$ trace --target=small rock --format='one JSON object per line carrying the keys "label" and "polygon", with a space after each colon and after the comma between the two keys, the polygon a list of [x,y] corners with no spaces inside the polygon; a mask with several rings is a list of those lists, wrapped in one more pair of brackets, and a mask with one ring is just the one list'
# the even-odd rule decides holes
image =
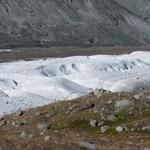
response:
{"label": "small rock", "polygon": [[80,137],[80,135],[78,134],[75,135],[78,137]]}
{"label": "small rock", "polygon": [[128,144],[133,145],[133,142],[127,142]]}
{"label": "small rock", "polygon": [[7,125],[10,125],[11,123],[10,119],[9,121],[8,119],[6,122]]}
{"label": "small rock", "polygon": [[141,139],[141,142],[144,142],[144,139]]}
{"label": "small rock", "polygon": [[116,126],[116,130],[119,134],[120,133],[124,131],[123,127],[119,126],[117,128]]}
{"label": "small rock", "polygon": [[35,117],[38,117],[42,115],[42,113],[40,112],[36,112],[35,115]]}
{"label": "small rock", "polygon": [[19,110],[15,112],[15,116],[21,116],[25,113],[21,110]]}
{"label": "small rock", "polygon": [[96,106],[94,105],[96,104],[90,103],[92,104],[88,104],[86,105],[81,107],[80,110],[83,111],[90,109],[91,109]]}
{"label": "small rock", "polygon": [[69,110],[64,112],[66,113],[64,114],[70,114],[72,112]]}
{"label": "small rock", "polygon": [[48,129],[48,125],[45,123],[38,123],[37,126],[38,129],[41,130],[47,130]]}
{"label": "small rock", "polygon": [[33,138],[33,134],[29,134],[28,137],[28,138],[32,139],[30,138]]}
{"label": "small rock", "polygon": [[143,130],[150,130],[150,126],[146,126],[141,129]]}
{"label": "small rock", "polygon": [[133,96],[135,99],[140,99],[140,95],[138,94],[137,94]]}
{"label": "small rock", "polygon": [[136,130],[133,128],[131,128],[132,133],[134,131]]}
{"label": "small rock", "polygon": [[146,98],[149,100],[150,100],[150,96],[149,94]]}
{"label": "small rock", "polygon": [[28,136],[28,135],[24,130],[21,134],[22,139],[23,138],[27,138]]}
{"label": "small rock", "polygon": [[135,95],[134,96],[135,99],[139,99],[144,97],[144,93],[139,93]]}
{"label": "small rock", "polygon": [[96,147],[95,144],[94,144],[87,142],[79,142],[79,145],[84,148],[89,150],[93,150],[97,148]]}
{"label": "small rock", "polygon": [[144,148],[144,150],[150,150],[150,148]]}
{"label": "small rock", "polygon": [[99,98],[100,97],[104,94],[111,93],[110,91],[102,89],[96,88],[93,92],[93,94]]}
{"label": "small rock", "polygon": [[24,122],[22,122],[16,121],[16,123],[18,126],[23,125],[24,125]]}
{"label": "small rock", "polygon": [[47,114],[46,113],[46,117],[52,117],[57,114],[55,112],[51,112]]}
{"label": "small rock", "polygon": [[45,141],[49,141],[50,140],[50,136],[45,136],[44,140],[45,138]]}
{"label": "small rock", "polygon": [[70,110],[73,110],[73,107],[71,106],[70,105],[68,109]]}
{"label": "small rock", "polygon": [[2,120],[1,122],[0,120],[0,126],[2,126],[6,124],[6,121]]}
{"label": "small rock", "polygon": [[125,127],[119,126],[117,128],[116,126],[116,131],[119,133],[128,131],[129,130]]}
{"label": "small rock", "polygon": [[58,133],[58,130],[54,130],[55,133]]}
{"label": "small rock", "polygon": [[12,121],[11,123],[13,127],[18,127],[20,125],[16,123],[18,122]]}
{"label": "small rock", "polygon": [[106,103],[109,104],[113,103],[112,102],[112,100],[110,100]]}
{"label": "small rock", "polygon": [[4,117],[0,117],[0,121],[1,121],[5,119]]}
{"label": "small rock", "polygon": [[90,118],[90,123],[89,123],[92,127],[96,127],[98,123],[98,121],[91,119]]}
{"label": "small rock", "polygon": [[23,125],[27,124],[29,122],[26,120],[24,120],[20,123]]}
{"label": "small rock", "polygon": [[101,115],[101,119],[103,120],[107,120],[105,115]]}
{"label": "small rock", "polygon": [[40,135],[43,136],[44,134],[44,132],[40,132]]}
{"label": "small rock", "polygon": [[131,107],[133,104],[134,103],[127,99],[123,99],[121,100],[116,101],[115,108],[117,112],[118,112],[128,107]]}
{"label": "small rock", "polygon": [[105,124],[105,122],[103,121],[99,121],[97,125],[97,126],[101,126]]}
{"label": "small rock", "polygon": [[111,129],[111,127],[107,125],[103,126],[102,126],[100,130],[101,130],[102,133],[104,133]]}
{"label": "small rock", "polygon": [[110,121],[114,121],[118,120],[118,119],[117,115],[113,114],[111,114],[107,116],[107,120]]}

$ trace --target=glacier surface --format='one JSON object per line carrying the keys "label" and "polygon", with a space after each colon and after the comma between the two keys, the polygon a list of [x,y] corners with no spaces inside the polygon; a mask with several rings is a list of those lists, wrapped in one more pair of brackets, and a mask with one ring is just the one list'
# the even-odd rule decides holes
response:
{"label": "glacier surface", "polygon": [[29,61],[21,61],[2,63],[0,65],[0,115],[12,113],[19,109],[26,109],[34,107],[39,106],[45,105],[59,100],[64,100],[73,99],[81,96],[86,95],[91,91],[97,88],[101,88],[109,90],[113,92],[124,91],[131,91],[139,88],[146,87],[150,87],[150,52],[144,52],[134,52],[130,54],[118,55],[105,55],[83,56],[77,56],[62,58],[51,58],[41,59]]}

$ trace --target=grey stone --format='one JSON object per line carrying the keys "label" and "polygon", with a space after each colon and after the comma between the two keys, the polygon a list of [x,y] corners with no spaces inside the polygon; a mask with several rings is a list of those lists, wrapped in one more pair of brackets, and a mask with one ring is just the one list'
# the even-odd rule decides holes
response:
{"label": "grey stone", "polygon": [[119,133],[123,132],[127,132],[128,131],[127,127],[123,126],[125,127],[121,126],[117,126],[119,127],[116,127],[116,131]]}
{"label": "grey stone", "polygon": [[47,130],[48,128],[48,124],[44,123],[38,123],[37,126],[38,129],[41,130]]}
{"label": "grey stone", "polygon": [[102,133],[104,133],[110,130],[112,128],[110,126],[106,125],[105,125],[100,128],[100,129]]}
{"label": "grey stone", "polygon": [[51,112],[47,114],[46,113],[46,117],[51,117],[57,114],[55,113],[57,112]]}
{"label": "grey stone", "polygon": [[26,120],[24,120],[20,123],[23,125],[27,124],[29,122]]}
{"label": "grey stone", "polygon": [[23,131],[20,136],[23,138],[27,138],[28,136],[28,134],[24,131]]}
{"label": "grey stone", "polygon": [[7,121],[3,120],[1,121],[0,122],[0,126],[3,126],[7,123],[5,122]]}
{"label": "grey stone", "polygon": [[149,95],[147,96],[146,97],[150,102],[150,95]]}
{"label": "grey stone", "polygon": [[40,135],[43,136],[44,134],[44,132],[40,132]]}
{"label": "grey stone", "polygon": [[134,96],[135,99],[139,99],[144,97],[143,93],[139,93],[135,95]]}
{"label": "grey stone", "polygon": [[13,121],[11,122],[12,126],[17,127],[21,126],[20,125],[20,123],[21,122]]}
{"label": "grey stone", "polygon": [[29,133],[28,138],[32,139],[33,138],[33,134],[30,134]]}
{"label": "grey stone", "polygon": [[103,94],[110,93],[110,91],[102,89],[100,89],[96,88],[94,91],[94,95],[98,97],[101,97]]}
{"label": "grey stone", "polygon": [[80,146],[89,150],[92,150],[96,149],[96,148],[95,144],[94,144],[87,142],[79,142],[79,144]]}
{"label": "grey stone", "polygon": [[25,113],[21,110],[19,110],[15,112],[15,115],[17,116],[21,116]]}
{"label": "grey stone", "polygon": [[98,121],[96,120],[90,119],[90,123],[89,123],[92,127],[96,127],[98,123]]}
{"label": "grey stone", "polygon": [[103,121],[99,121],[97,125],[97,126],[101,126],[105,124],[105,122]]}
{"label": "grey stone", "polygon": [[17,122],[13,121],[11,122],[12,126],[15,126],[17,124],[15,123]]}
{"label": "grey stone", "polygon": [[124,130],[122,126],[118,126],[117,128],[116,126],[116,131],[119,133],[123,132]]}
{"label": "grey stone", "polygon": [[150,150],[150,148],[146,147],[148,148],[144,148],[144,150]]}
{"label": "grey stone", "polygon": [[112,114],[108,115],[106,119],[109,121],[114,121],[118,120],[118,118],[115,114]]}
{"label": "grey stone", "polygon": [[150,126],[144,126],[146,127],[142,127],[142,130],[150,130]]}
{"label": "grey stone", "polygon": [[127,99],[124,99],[116,101],[115,108],[117,112],[118,112],[128,107],[131,107],[133,104],[133,102]]}
{"label": "grey stone", "polygon": [[7,120],[6,123],[8,125],[12,124],[11,123],[11,120]]}
{"label": "grey stone", "polygon": [[38,117],[42,115],[42,113],[40,112],[35,112],[35,117]]}
{"label": "grey stone", "polygon": [[50,139],[50,136],[45,136],[44,140],[47,141],[51,140]]}

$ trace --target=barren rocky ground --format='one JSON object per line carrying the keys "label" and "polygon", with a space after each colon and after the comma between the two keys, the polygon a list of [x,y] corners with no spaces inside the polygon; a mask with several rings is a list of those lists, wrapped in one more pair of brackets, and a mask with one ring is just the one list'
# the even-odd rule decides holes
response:
{"label": "barren rocky ground", "polygon": [[146,46],[135,47],[137,46],[130,46],[122,47],[124,46],[108,47],[92,47],[88,48],[76,47],[60,47],[42,48],[15,48],[11,51],[0,51],[0,62],[5,62],[19,60],[29,60],[41,58],[54,57],[59,57],[78,56],[85,56],[102,54],[111,55],[128,54],[135,51],[150,51],[150,46],[148,45],[144,45]]}
{"label": "barren rocky ground", "polygon": [[41,107],[23,111],[19,111],[14,114],[7,116],[2,117],[0,121],[0,150],[21,150],[25,149],[36,150],[47,150],[51,149],[70,150],[81,150],[86,149],[95,150],[93,149],[102,150],[149,150],[150,146],[150,89],[142,89],[134,92],[126,93],[110,93],[106,91],[101,91],[100,94],[92,93],[87,96],[83,97],[70,101],[66,101],[54,103],[46,106]]}

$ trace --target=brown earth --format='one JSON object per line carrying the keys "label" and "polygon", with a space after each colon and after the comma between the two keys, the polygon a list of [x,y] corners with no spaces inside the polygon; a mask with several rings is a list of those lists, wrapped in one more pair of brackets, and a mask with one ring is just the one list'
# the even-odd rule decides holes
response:
{"label": "brown earth", "polygon": [[[144,150],[145,147],[150,147],[150,130],[143,131],[141,125],[146,126],[150,126],[150,102],[149,97],[150,93],[148,89],[148,91],[144,92],[143,96],[137,99],[134,98],[134,95],[140,92],[124,93],[113,93],[103,94],[101,97],[91,96],[82,97],[75,100],[69,101],[58,102],[49,105],[28,110],[23,113],[23,115],[18,116],[14,115],[4,116],[1,120],[5,121],[6,123],[0,127],[0,149],[3,150],[64,150],[88,150],[92,149],[101,150]],[[117,101],[124,98],[130,101],[134,102],[134,106],[125,109],[117,113],[119,119],[115,121],[105,121],[105,125],[106,124],[112,127],[112,129],[105,133],[102,133],[99,126],[93,128],[89,123],[90,119],[101,120],[102,118],[101,113],[107,115],[113,111],[114,106]],[[124,125],[130,130],[126,132],[118,133],[114,130],[118,126],[122,126]],[[41,130],[37,128],[37,123],[44,123],[47,125],[46,129]],[[27,134],[24,136],[20,136],[24,132]],[[19,122],[26,122],[23,124],[19,124]],[[127,110],[132,110],[132,113],[131,113]],[[16,125],[13,125],[13,122],[16,122]],[[46,136],[49,138],[46,140]],[[38,116],[37,112],[40,113]]]}
{"label": "brown earth", "polygon": [[55,57],[61,57],[76,56],[80,56],[85,55],[85,56],[101,54],[113,54],[117,55],[122,54],[128,54],[134,51],[150,51],[150,47],[148,44],[147,46],[133,47],[120,47],[122,46],[114,47],[97,47],[85,48],[65,47],[64,48],[62,47],[42,48],[17,48],[10,52],[0,52],[0,62],[3,62],[17,60],[28,60],[40,58]]}

